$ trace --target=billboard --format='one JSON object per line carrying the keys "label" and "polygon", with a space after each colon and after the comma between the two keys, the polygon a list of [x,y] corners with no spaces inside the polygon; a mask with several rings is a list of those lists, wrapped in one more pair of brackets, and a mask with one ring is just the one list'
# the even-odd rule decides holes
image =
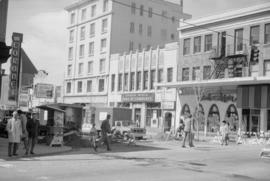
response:
{"label": "billboard", "polygon": [[49,99],[53,98],[53,96],[54,86],[51,84],[46,84],[38,83],[40,84],[36,84],[35,87],[35,96],[38,98],[45,98]]}

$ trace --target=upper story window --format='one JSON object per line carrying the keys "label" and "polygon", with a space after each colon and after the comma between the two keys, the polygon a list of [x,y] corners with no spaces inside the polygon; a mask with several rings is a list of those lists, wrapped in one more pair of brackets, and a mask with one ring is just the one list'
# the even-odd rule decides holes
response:
{"label": "upper story window", "polygon": [[79,57],[82,58],[84,57],[84,53],[85,45],[83,43],[81,46],[80,44],[79,53]]}
{"label": "upper story window", "polygon": [[68,59],[71,60],[73,59],[73,47],[69,47],[68,54]]}
{"label": "upper story window", "polygon": [[168,68],[167,71],[167,82],[172,82],[173,80],[173,68]]}
{"label": "upper story window", "polygon": [[82,93],[82,81],[78,81],[77,84],[77,93]]}
{"label": "upper story window", "polygon": [[67,82],[66,87],[66,93],[71,93],[71,82]]}
{"label": "upper story window", "polygon": [[70,24],[74,24],[75,22],[75,13],[71,13],[70,18]]}
{"label": "upper story window", "polygon": [[260,28],[260,27],[261,26],[252,26],[250,29],[250,45],[260,44],[259,43]]}
{"label": "upper story window", "polygon": [[81,21],[84,21],[86,19],[86,15],[87,11],[86,9],[82,9],[81,14]]}
{"label": "upper story window", "polygon": [[132,2],[131,7],[131,14],[136,14],[136,3]]}
{"label": "upper story window", "polygon": [[191,43],[191,39],[189,37],[188,39],[184,39],[183,51],[183,55],[187,55],[190,54],[190,48],[191,44],[189,43]]}
{"label": "upper story window", "polygon": [[94,37],[95,35],[95,23],[91,23],[90,26],[90,37]]}
{"label": "upper story window", "polygon": [[70,30],[69,42],[73,42],[74,40],[74,30]]}
{"label": "upper story window", "polygon": [[100,65],[99,69],[100,73],[105,73],[105,59],[100,59]]}
{"label": "upper story window", "polygon": [[92,5],[91,8],[91,17],[97,16],[96,15],[96,5]]}
{"label": "upper story window", "polygon": [[131,22],[130,25],[130,33],[134,33],[135,31],[135,27],[134,22]]}
{"label": "upper story window", "polygon": [[123,77],[122,74],[118,74],[118,91],[122,91],[122,87],[123,83],[122,85],[123,81]]}
{"label": "upper story window", "polygon": [[149,26],[147,28],[147,36],[150,37],[152,36],[152,28],[153,27]]}
{"label": "upper story window", "polygon": [[88,64],[88,68],[87,73],[89,74],[93,74],[93,61],[89,61]]}
{"label": "upper story window", "polygon": [[143,16],[144,10],[144,6],[142,4],[140,7],[140,16]]}
{"label": "upper story window", "polygon": [[115,74],[112,74],[111,79],[111,92],[114,92],[115,90],[115,76],[116,78]]}
{"label": "upper story window", "polygon": [[194,53],[202,52],[201,51],[201,37],[199,36],[200,37],[195,37],[194,40]]}
{"label": "upper story window", "polygon": [[264,40],[265,45],[266,44],[269,44],[270,42],[270,22],[269,24],[265,24]]}
{"label": "upper story window", "polygon": [[70,76],[72,71],[72,65],[68,65],[67,75]]}
{"label": "upper story window", "polygon": [[128,77],[128,73],[125,73],[124,76],[124,91],[128,91],[128,84],[129,80]]}
{"label": "upper story window", "polygon": [[102,22],[102,33],[106,33],[108,29],[108,19],[103,19]]}
{"label": "upper story window", "polygon": [[83,26],[82,28],[81,26],[80,33],[80,40],[84,40],[85,38],[85,26]]}
{"label": "upper story window", "polygon": [[193,67],[192,80],[199,80],[200,78],[200,67],[199,66],[197,67]]}
{"label": "upper story window", "polygon": [[105,52],[106,50],[107,43],[107,39],[102,39],[101,42],[101,50],[100,48],[101,52]]}
{"label": "upper story window", "polygon": [[151,90],[154,89],[154,83],[156,80],[156,70],[151,70],[150,75],[150,88]]}
{"label": "upper story window", "polygon": [[103,12],[109,11],[108,10],[108,0],[104,0],[103,3]]}
{"label": "upper story window", "polygon": [[139,72],[141,71],[137,72],[137,79],[136,86],[136,90],[141,90],[142,76],[141,74],[143,73]]}
{"label": "upper story window", "polygon": [[135,42],[131,41],[129,43],[129,51],[133,51],[134,47],[134,43]]}
{"label": "upper story window", "polygon": [[89,92],[92,92],[92,80],[88,80],[87,83],[87,90],[85,91]]}
{"label": "upper story window", "polygon": [[94,54],[94,42],[90,42],[89,45],[89,56],[93,56]]}
{"label": "upper story window", "polygon": [[182,81],[188,81],[189,79],[189,68],[183,68],[182,71]]}
{"label": "upper story window", "polygon": [[142,49],[142,44],[140,42],[138,45],[138,50],[141,51]]}
{"label": "upper story window", "polygon": [[160,82],[158,83],[163,82],[163,69],[159,69],[158,72],[158,82]]}
{"label": "upper story window", "polygon": [[210,51],[212,48],[212,34],[208,34],[210,35],[205,35],[205,51]]}
{"label": "upper story window", "polygon": [[83,63],[79,63],[78,71],[78,75],[82,75],[83,73]]}
{"label": "upper story window", "polygon": [[149,6],[148,13],[148,17],[151,18],[153,13],[153,9],[150,7]]}
{"label": "upper story window", "polygon": [[142,35],[143,33],[143,25],[141,24],[139,24],[139,34]]}
{"label": "upper story window", "polygon": [[135,89],[135,72],[131,72],[130,77],[130,91],[134,91]]}
{"label": "upper story window", "polygon": [[234,48],[235,46],[235,51],[242,51],[243,49],[243,29],[239,29],[235,30],[235,38],[234,42],[235,40],[235,44]]}
{"label": "upper story window", "polygon": [[143,90],[147,90],[148,88],[148,84],[149,80],[148,76],[149,78],[148,74],[149,72],[148,71],[144,71],[143,74]]}
{"label": "upper story window", "polygon": [[103,92],[105,89],[105,80],[103,79],[99,79],[99,92]]}
{"label": "upper story window", "polygon": [[203,80],[207,80],[211,78],[210,75],[211,77],[211,66],[204,66],[203,69]]}

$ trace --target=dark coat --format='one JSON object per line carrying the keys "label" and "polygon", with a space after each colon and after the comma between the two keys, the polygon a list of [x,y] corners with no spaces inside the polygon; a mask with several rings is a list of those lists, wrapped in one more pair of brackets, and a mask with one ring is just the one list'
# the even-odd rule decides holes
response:
{"label": "dark coat", "polygon": [[109,123],[109,119],[108,121],[107,119],[103,121],[101,125],[101,128],[102,134],[109,133],[111,132],[111,128]]}
{"label": "dark coat", "polygon": [[40,125],[39,120],[35,120],[35,121],[32,119],[28,119],[26,127],[28,132],[28,137],[33,138],[37,137],[39,132],[39,127]]}

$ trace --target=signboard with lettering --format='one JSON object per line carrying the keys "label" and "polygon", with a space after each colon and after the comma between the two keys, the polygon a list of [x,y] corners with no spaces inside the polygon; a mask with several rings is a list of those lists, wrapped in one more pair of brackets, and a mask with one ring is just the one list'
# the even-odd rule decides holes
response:
{"label": "signboard with lettering", "polygon": [[165,101],[161,102],[161,105],[162,109],[170,110],[174,110],[175,108],[175,101]]}
{"label": "signboard with lettering", "polygon": [[23,35],[19,33],[13,33],[12,38],[12,50],[11,54],[10,73],[10,77],[9,90],[8,99],[12,101],[17,101],[18,97],[19,88],[20,70],[21,48],[21,44],[23,39]]}
{"label": "signboard with lettering", "polygon": [[35,87],[35,96],[38,98],[49,98],[49,99],[53,97],[53,93],[54,87],[52,84],[44,84],[38,83],[40,84],[36,84]]}
{"label": "signboard with lettering", "polygon": [[24,93],[20,93],[19,98],[19,106],[22,107],[28,107],[29,99],[29,95]]}
{"label": "signboard with lettering", "polygon": [[122,102],[155,102],[155,94],[153,93],[136,93],[132,94],[122,94]]}

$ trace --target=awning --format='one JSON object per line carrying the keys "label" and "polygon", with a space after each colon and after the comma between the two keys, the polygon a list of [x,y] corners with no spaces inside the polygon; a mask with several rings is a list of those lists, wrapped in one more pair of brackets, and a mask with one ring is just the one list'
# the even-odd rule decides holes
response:
{"label": "awning", "polygon": [[42,105],[35,107],[38,108],[46,110],[50,110],[62,112],[66,112],[63,110],[58,108],[51,105]]}

